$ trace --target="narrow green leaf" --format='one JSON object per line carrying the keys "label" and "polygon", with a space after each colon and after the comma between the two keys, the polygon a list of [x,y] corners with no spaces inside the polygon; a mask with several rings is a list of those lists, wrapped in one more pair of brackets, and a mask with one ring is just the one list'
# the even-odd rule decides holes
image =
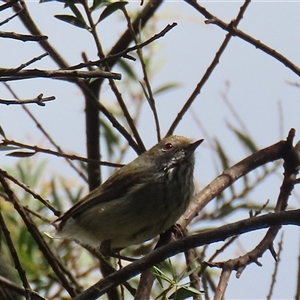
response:
{"label": "narrow green leaf", "polygon": [[103,134],[105,138],[106,142],[107,150],[109,155],[112,156],[114,153],[115,146],[119,144],[119,140],[117,135],[114,132],[109,124],[102,120],[100,120],[100,124],[101,124],[103,130]]}
{"label": "narrow green leaf", "polygon": [[0,144],[0,151],[7,151],[21,149],[21,148],[13,146],[9,146],[4,144]]}
{"label": "narrow green leaf", "polygon": [[97,9],[106,4],[107,6],[108,2],[107,0],[94,0],[93,3],[92,7],[90,7],[90,11],[93,11]]}
{"label": "narrow green leaf", "polygon": [[[230,164],[229,159],[223,148],[217,139],[215,140],[216,144],[216,149],[217,153],[222,165],[223,170],[225,170],[229,168]],[[234,189],[234,185],[230,185],[230,189],[232,193],[233,196],[235,193]]]}
{"label": "narrow green leaf", "polygon": [[173,293],[169,298],[169,299],[180,300],[186,299],[190,297],[196,296],[197,295],[201,295],[201,292],[197,290],[196,289],[191,287],[187,287],[183,286]]}
{"label": "narrow green leaf", "polygon": [[154,266],[153,268],[153,272],[157,279],[157,280],[161,281],[163,280],[171,284],[173,284],[173,280],[168,277],[167,274],[166,274],[160,269]]}
{"label": "narrow green leaf", "polygon": [[34,155],[35,154],[37,153],[35,152],[28,152],[18,151],[14,151],[16,152],[12,152],[8,154],[6,154],[6,156],[17,157],[23,158],[28,157],[30,157]]}
{"label": "narrow green leaf", "polygon": [[90,27],[83,21],[71,15],[55,15],[56,18],[60,20],[68,23],[75,26],[86,29],[90,30]]}
{"label": "narrow green leaf", "polygon": [[217,139],[216,141],[215,139],[216,144],[216,148],[218,156],[221,162],[222,166],[224,170],[229,168],[229,161],[228,157],[223,148]]}
{"label": "narrow green leaf", "polygon": [[254,142],[250,137],[245,135],[242,133],[238,131],[235,131],[235,132],[237,136],[243,143],[251,152],[257,152],[258,150],[258,148]]}
{"label": "narrow green leaf", "polygon": [[74,3],[75,2],[68,2],[67,6],[69,7],[78,19],[84,23],[85,23],[84,19],[81,13]]}
{"label": "narrow green leaf", "polygon": [[0,126],[0,135],[4,137],[5,138],[6,138],[3,128]]}
{"label": "narrow green leaf", "polygon": [[161,86],[155,90],[153,91],[153,95],[156,95],[160,93],[167,92],[169,90],[176,88],[180,86],[180,84],[176,83],[168,83],[166,84]]}
{"label": "narrow green leaf", "polygon": [[110,4],[104,9],[99,18],[99,19],[96,24],[100,23],[100,22],[113,13],[119,9],[121,9],[129,2],[123,1],[117,1],[119,2],[114,2]]}
{"label": "narrow green leaf", "polygon": [[122,70],[126,72],[126,74],[131,78],[129,79],[137,80],[137,76],[135,72],[131,66],[126,62],[126,60],[121,58],[121,59],[118,60],[118,64],[122,69]]}
{"label": "narrow green leaf", "polygon": [[229,128],[234,132],[237,137],[242,143],[245,147],[249,149],[251,153],[259,151],[258,150],[258,148],[255,143],[251,138],[249,135],[247,135],[240,131],[234,128],[232,127],[234,126],[229,125]]}

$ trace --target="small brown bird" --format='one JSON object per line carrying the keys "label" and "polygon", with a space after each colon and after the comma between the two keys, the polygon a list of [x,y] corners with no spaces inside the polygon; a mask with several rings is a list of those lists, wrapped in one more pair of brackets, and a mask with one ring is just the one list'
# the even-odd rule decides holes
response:
{"label": "small brown bird", "polygon": [[77,203],[54,222],[60,222],[57,227],[57,236],[74,239],[84,244],[107,249],[120,249],[134,244],[138,244],[150,239],[170,228],[179,218],[184,213],[194,194],[193,172],[195,163],[194,150],[202,143],[202,139],[192,143],[189,139],[181,136],[170,136],[163,139],[157,144],[128,164],[118,170],[105,182]]}

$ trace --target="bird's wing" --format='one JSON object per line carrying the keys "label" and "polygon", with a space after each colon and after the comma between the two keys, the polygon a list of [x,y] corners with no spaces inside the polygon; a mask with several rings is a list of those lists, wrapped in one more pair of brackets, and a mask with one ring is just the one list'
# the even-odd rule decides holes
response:
{"label": "bird's wing", "polygon": [[95,205],[101,203],[103,203],[120,198],[129,192],[133,188],[137,187],[138,185],[142,186],[142,183],[145,182],[145,173],[138,170],[132,171],[133,176],[123,176],[128,173],[126,173],[126,168],[124,171],[125,166],[112,175],[109,179],[98,188],[97,188],[88,194],[62,215],[53,222],[61,222],[58,226],[59,229],[63,228],[65,222],[71,217],[75,219],[83,212],[89,209]]}

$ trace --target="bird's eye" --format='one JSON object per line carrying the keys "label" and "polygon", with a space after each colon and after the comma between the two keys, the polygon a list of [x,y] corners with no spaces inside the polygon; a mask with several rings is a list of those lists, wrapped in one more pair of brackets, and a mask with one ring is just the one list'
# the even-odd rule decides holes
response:
{"label": "bird's eye", "polygon": [[162,150],[165,151],[167,151],[171,149],[172,147],[173,149],[173,144],[169,143],[167,143],[163,146]]}

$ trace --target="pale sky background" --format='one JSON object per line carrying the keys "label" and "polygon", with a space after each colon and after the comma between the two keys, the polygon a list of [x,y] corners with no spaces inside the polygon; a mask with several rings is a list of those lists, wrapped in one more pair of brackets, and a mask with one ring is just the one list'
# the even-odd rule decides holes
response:
{"label": "pale sky background", "polygon": [[[220,95],[226,91],[229,100],[259,147],[264,148],[286,137],[291,126],[296,129],[296,142],[300,136],[299,116],[300,108],[300,89],[290,85],[286,82],[300,82],[296,74],[274,59],[237,37],[233,37],[218,65],[192,107],[193,112],[201,122],[212,141],[216,137],[225,148],[233,165],[249,154],[241,146],[226,124],[228,122],[241,129]],[[166,132],[172,121],[203,75],[227,33],[214,25],[205,25],[203,17],[187,4],[182,1],[166,1],[157,12],[157,33],[169,23],[178,22],[177,26],[163,38],[155,42],[154,47],[153,65],[159,70],[151,81],[153,89],[169,82],[180,83],[180,87],[158,96],[156,102],[163,136]],[[85,155],[85,135],[82,93],[70,83],[40,79],[9,83],[20,98],[32,98],[42,93],[46,96],[55,95],[57,99],[43,107],[32,104],[28,107],[60,146],[67,152]],[[282,54],[299,66],[300,62],[300,1],[252,1],[238,27]],[[43,33],[49,36],[49,40],[71,65],[81,62],[80,52],[85,51],[91,60],[97,59],[92,37],[85,31],[55,19],[53,15],[70,13],[61,3],[52,2],[41,4],[36,1],[27,1],[29,10]],[[267,295],[274,264],[273,258],[266,252],[261,261],[263,268],[253,265],[248,266],[240,279],[231,278],[226,295],[226,299],[263,299]],[[299,229],[291,226],[284,230],[285,249],[282,257],[273,299],[293,299],[295,294],[296,265],[299,252]],[[51,147],[20,106],[1,106],[0,107],[0,123],[8,138],[25,143]],[[23,43],[15,40],[2,39],[0,45],[0,66],[13,68],[45,52],[34,42]],[[195,174],[198,189],[208,184],[217,174],[208,139],[197,151],[197,160]],[[108,18],[97,27],[105,50],[109,50],[125,27],[121,12],[116,16]],[[198,1],[221,20],[228,22],[236,16],[242,3],[241,1]],[[268,198],[274,205],[283,176],[279,173],[260,185],[251,196],[263,204]],[[153,118],[147,105],[145,105],[139,123],[140,133],[148,148],[157,142],[153,124]],[[42,155],[38,158],[50,160],[46,169],[49,174],[60,174],[80,184],[84,184],[62,159]],[[187,113],[175,133],[195,139],[203,137],[203,133],[192,117],[191,113]],[[242,248],[223,253],[218,260],[226,259],[243,254],[241,249],[250,250],[263,235],[250,233],[241,239]],[[0,30],[27,33],[17,18],[2,26]],[[57,68],[50,58],[46,57],[29,68]],[[5,157],[5,153],[0,153],[1,168],[13,166],[18,159]],[[13,98],[4,86],[0,84],[0,98]],[[129,1],[127,7],[130,12],[139,8],[139,1]],[[299,198],[291,196],[290,201],[291,207],[299,207]],[[115,100],[110,93],[105,93],[107,104]],[[247,211],[231,219],[236,220],[248,217]],[[126,86],[121,85],[120,90],[127,101]],[[126,163],[135,157],[135,152],[130,152],[126,158]],[[140,71],[140,63],[136,61],[129,64]],[[9,10],[0,13],[1,21],[7,17]],[[277,250],[278,238],[274,243]],[[141,88],[137,82],[136,88]]]}

